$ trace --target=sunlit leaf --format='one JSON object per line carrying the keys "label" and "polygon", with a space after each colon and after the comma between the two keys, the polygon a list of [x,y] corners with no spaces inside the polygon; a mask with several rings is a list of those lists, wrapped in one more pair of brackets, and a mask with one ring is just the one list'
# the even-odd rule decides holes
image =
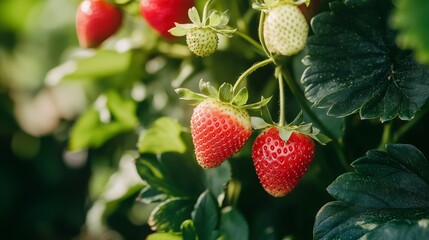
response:
{"label": "sunlit leaf", "polygon": [[183,221],[191,218],[191,213],[193,209],[194,202],[188,199],[174,198],[170,198],[157,206],[152,212],[148,221],[149,225],[151,226],[152,230],[161,231],[168,231],[179,232],[181,231],[180,227]]}

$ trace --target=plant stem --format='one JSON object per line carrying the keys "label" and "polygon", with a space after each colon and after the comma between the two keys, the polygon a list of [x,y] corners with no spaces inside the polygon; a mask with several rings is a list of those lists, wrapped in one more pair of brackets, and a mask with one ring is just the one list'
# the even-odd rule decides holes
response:
{"label": "plant stem", "polygon": [[259,43],[250,37],[246,34],[239,31],[235,31],[235,35],[236,33],[237,35],[245,40],[257,49],[257,52],[262,55],[265,55],[264,49],[262,47]]}
{"label": "plant stem", "polygon": [[276,78],[278,79],[279,95],[279,103],[280,101],[279,108],[280,106],[279,120],[278,124],[280,127],[285,126],[285,99],[284,90],[283,75],[279,66],[276,69]]}
{"label": "plant stem", "polygon": [[233,92],[236,93],[239,86],[244,79],[249,75],[259,68],[264,66],[268,64],[273,62],[272,59],[266,59],[260,62],[256,63],[253,65],[243,73],[240,76],[235,83],[233,88]]}
{"label": "plant stem", "polygon": [[263,32],[263,28],[266,15],[264,12],[261,12],[259,23],[258,32],[259,41],[260,41],[262,48],[265,53],[269,58],[273,59],[273,62],[275,62],[273,57],[271,53],[269,51],[264,40]]}
{"label": "plant stem", "polygon": [[347,161],[345,154],[341,145],[338,140],[335,136],[324,124],[318,117],[311,109],[307,104],[306,99],[296,83],[292,78],[292,77],[287,69],[282,69],[282,73],[285,78],[287,84],[292,93],[303,109],[309,116],[315,124],[317,124],[324,133],[333,140],[332,143],[335,150],[343,167],[347,171],[351,169]]}
{"label": "plant stem", "polygon": [[382,138],[380,143],[378,147],[380,149],[384,149],[385,145],[391,142],[392,142],[393,137],[392,136],[392,131],[393,121],[389,121],[384,125]]}
{"label": "plant stem", "polygon": [[428,111],[429,113],[429,107],[426,107],[426,108],[416,114],[414,118],[410,121],[409,121],[396,131],[394,135],[393,136],[393,142],[396,143],[411,129],[425,116]]}

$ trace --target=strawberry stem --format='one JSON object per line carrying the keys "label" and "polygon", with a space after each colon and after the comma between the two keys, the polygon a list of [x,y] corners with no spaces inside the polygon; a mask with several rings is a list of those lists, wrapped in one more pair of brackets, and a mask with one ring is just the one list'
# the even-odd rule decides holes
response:
{"label": "strawberry stem", "polygon": [[257,52],[262,55],[265,55],[265,52],[262,46],[256,41],[246,34],[238,31],[234,32],[240,37],[245,40],[249,43],[256,48]]}
{"label": "strawberry stem", "polygon": [[238,88],[243,80],[249,75],[259,68],[264,66],[268,64],[273,62],[273,60],[271,59],[266,59],[262,61],[257,63],[256,63],[253,65],[239,76],[239,77],[235,83],[233,88],[233,92],[234,94],[237,93],[238,89]]}
{"label": "strawberry stem", "polygon": [[278,125],[281,127],[285,126],[286,123],[285,118],[285,99],[284,90],[283,75],[281,69],[281,67],[278,67],[277,66],[275,75],[278,80],[279,94],[279,109],[280,107],[279,120]]}

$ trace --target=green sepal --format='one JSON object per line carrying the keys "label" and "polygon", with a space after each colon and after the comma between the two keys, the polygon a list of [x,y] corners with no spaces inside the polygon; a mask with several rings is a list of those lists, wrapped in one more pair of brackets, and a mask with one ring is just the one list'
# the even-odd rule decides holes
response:
{"label": "green sepal", "polygon": [[192,23],[193,23],[198,26],[202,25],[202,22],[199,15],[198,10],[194,7],[193,7],[188,10],[188,16]]}
{"label": "green sepal", "polygon": [[205,82],[202,78],[199,83],[199,88],[201,93],[207,96],[214,98],[218,98],[219,97],[219,93],[209,82]]}
{"label": "green sepal", "polygon": [[233,98],[234,98],[233,87],[231,84],[227,83],[224,83],[220,86],[219,91],[219,97],[220,101],[224,102],[231,103]]}
{"label": "green sepal", "polygon": [[242,108],[247,109],[257,110],[266,105],[270,101],[272,97],[268,97],[270,98],[262,99],[261,100],[261,101],[255,103],[244,105],[243,104]]}
{"label": "green sepal", "polygon": [[289,124],[292,125],[300,125],[303,121],[304,120],[303,116],[303,112],[301,111],[300,111],[293,121]]}
{"label": "green sepal", "polygon": [[180,36],[185,36],[193,26],[193,24],[181,24],[175,23],[175,27],[172,28],[168,30],[173,36],[182,37]]}
{"label": "green sepal", "polygon": [[294,130],[292,129],[280,127],[278,127],[279,135],[282,140],[286,142],[288,142],[288,141],[292,134]]}
{"label": "green sepal", "polygon": [[209,25],[212,26],[219,26],[221,23],[221,16],[218,11],[212,11],[209,17]]}
{"label": "green sepal", "polygon": [[[261,115],[264,121],[271,124],[274,124],[274,122],[270,113],[269,109],[267,105],[263,105],[265,106],[262,106],[260,110],[261,110]],[[265,99],[262,95],[261,98],[261,100],[264,100]]]}
{"label": "green sepal", "polygon": [[202,101],[206,99],[208,97],[204,95],[196,93],[188,89],[184,88],[177,88],[179,89],[175,89],[175,91],[180,97],[180,99],[185,100]]}
{"label": "green sepal", "polygon": [[315,140],[322,145],[325,145],[331,141],[333,140],[327,136],[323,134],[319,133],[320,134],[313,135],[309,135],[311,138]]}
{"label": "green sepal", "polygon": [[242,88],[234,97],[232,100],[232,104],[237,106],[241,106],[247,103],[248,99],[248,92],[247,88]]}
{"label": "green sepal", "polygon": [[251,117],[251,122],[252,128],[256,130],[263,129],[267,128],[268,127],[273,125],[271,124],[270,124],[264,121],[264,119],[257,117]]}

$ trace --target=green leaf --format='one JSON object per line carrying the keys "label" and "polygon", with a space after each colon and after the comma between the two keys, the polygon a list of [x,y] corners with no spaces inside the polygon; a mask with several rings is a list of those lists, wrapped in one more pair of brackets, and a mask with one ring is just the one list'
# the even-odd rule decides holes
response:
{"label": "green leaf", "polygon": [[183,240],[197,240],[197,235],[196,230],[194,224],[192,220],[188,219],[189,220],[185,220],[181,225],[181,228]]}
{"label": "green leaf", "polygon": [[141,191],[136,201],[143,202],[141,203],[147,204],[156,203],[164,201],[167,197],[167,195],[155,189],[150,186],[148,186],[141,190]]}
{"label": "green leaf", "polygon": [[232,101],[233,104],[237,106],[241,106],[247,103],[248,99],[248,92],[247,88],[242,88],[234,97]]}
{"label": "green leaf", "polygon": [[186,146],[180,136],[182,132],[182,127],[176,120],[166,117],[161,117],[154,122],[150,128],[142,132],[139,138],[138,145],[137,143],[140,153],[149,153],[158,154],[168,152],[173,152],[184,153],[186,150]]}
{"label": "green leaf", "polygon": [[216,200],[213,196],[209,191],[206,191],[200,195],[192,213],[192,217],[198,234],[199,240],[213,240],[213,234],[218,224],[219,218],[219,210],[218,205]]}
{"label": "green leaf", "polygon": [[228,161],[224,161],[219,167],[209,169],[205,169],[205,175],[206,185],[210,192],[216,197],[223,193],[224,191],[225,185],[230,181],[232,176],[231,167]]}
{"label": "green leaf", "polygon": [[340,239],[343,235],[350,239],[429,239],[429,163],[418,149],[411,145],[400,144],[387,145],[387,151],[375,150],[369,151],[366,156],[355,161],[352,165],[357,172],[346,173],[337,178],[326,190],[337,200],[324,205],[317,215],[314,230],[314,239]]}
{"label": "green leaf", "polygon": [[205,82],[202,78],[199,83],[199,88],[202,94],[209,96],[213,98],[218,98],[219,96],[219,94],[217,90],[208,82]]}
{"label": "green leaf", "polygon": [[[308,100],[321,108],[329,108],[328,114],[339,117],[343,117],[359,111],[362,119],[380,118],[381,121],[386,121],[399,116],[400,119],[409,120],[413,118],[416,112],[426,101],[429,96],[429,72],[428,68],[417,64],[409,51],[400,50],[395,42],[395,32],[389,28],[387,17],[392,5],[388,2],[369,1],[365,4],[355,4],[351,7],[337,1],[330,4],[331,11],[322,13],[313,18],[312,27],[315,34],[308,39],[308,56],[304,59],[304,63],[309,66],[305,71],[302,77],[302,81],[305,87],[305,94]],[[352,1],[347,2],[352,5]]]}
{"label": "green leaf", "polygon": [[138,124],[138,120],[135,115],[136,111],[136,106],[135,101],[123,99],[115,92],[110,92],[102,97],[104,100],[101,106],[93,106],[88,108],[78,119],[71,131],[70,136],[69,149],[73,151],[93,147],[98,147],[102,145],[107,141],[121,133],[132,130]]}
{"label": "green leaf", "polygon": [[149,218],[148,222],[151,227],[153,231],[170,231],[177,232],[181,231],[181,226],[182,222],[186,220],[191,218],[191,214],[193,207],[194,202],[188,199],[176,198],[170,198],[157,206],[152,212]]}
{"label": "green leaf", "polygon": [[176,93],[180,96],[182,100],[186,100],[201,101],[205,100],[207,97],[207,96],[200,94],[194,92],[188,89],[184,88],[177,88],[179,89],[175,89]]}
{"label": "green leaf", "polygon": [[427,12],[429,8],[429,1],[407,0],[399,0],[395,2],[395,9],[392,16],[392,21],[393,25],[399,32],[397,39],[401,47],[413,49],[416,57],[421,63],[429,64],[429,19],[427,16]]}
{"label": "green leaf", "polygon": [[146,240],[182,240],[182,238],[179,234],[173,233],[154,233],[147,236]]}
{"label": "green leaf", "polygon": [[118,52],[104,49],[100,49],[91,54],[87,54],[85,57],[67,62],[51,70],[47,76],[47,82],[51,81],[55,82],[59,79],[66,80],[77,80],[98,79],[117,75],[128,70],[132,60],[132,51],[122,52]]}
{"label": "green leaf", "polygon": [[231,207],[227,207],[223,209],[222,208],[220,224],[219,228],[223,234],[225,240],[245,240],[249,239],[249,228],[246,220],[243,216],[237,209]]}
{"label": "green leaf", "polygon": [[168,195],[175,196],[183,196],[183,197],[187,196],[186,191],[177,186],[175,181],[171,179],[164,169],[162,165],[155,155],[149,154],[142,154],[136,162],[136,168],[138,173],[142,179],[148,183],[151,187],[160,192]]}
{"label": "green leaf", "polygon": [[233,86],[231,84],[227,83],[223,83],[220,87],[219,90],[219,99],[223,102],[225,102],[230,103],[232,100],[234,96],[233,90]]}

